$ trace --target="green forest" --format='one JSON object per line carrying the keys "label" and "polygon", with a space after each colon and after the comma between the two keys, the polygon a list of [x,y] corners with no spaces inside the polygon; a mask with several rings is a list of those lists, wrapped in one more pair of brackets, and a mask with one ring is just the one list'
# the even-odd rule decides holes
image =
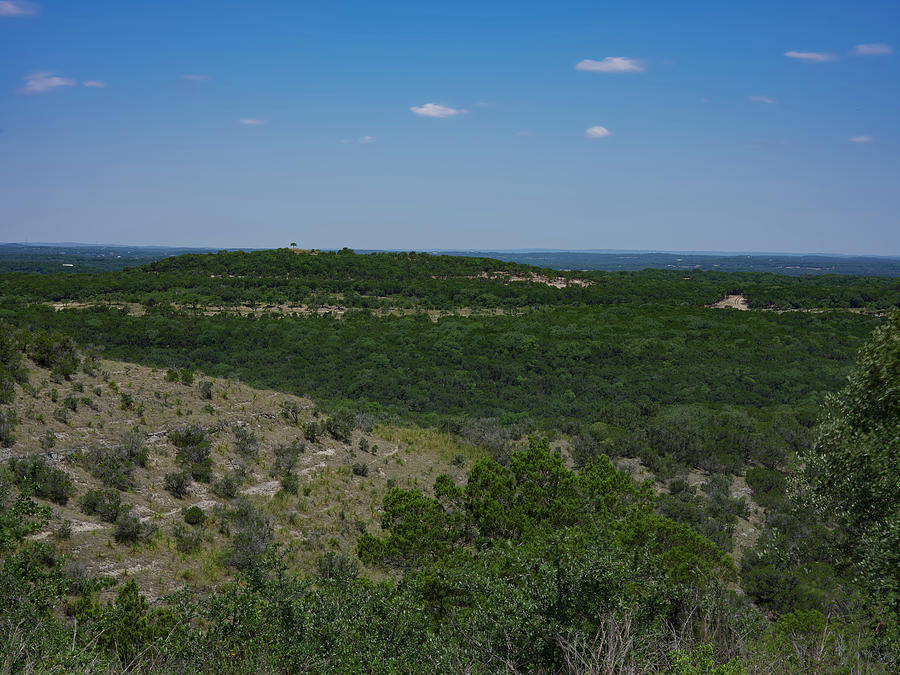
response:
{"label": "green forest", "polygon": [[[854,673],[890,673],[900,666],[900,279],[885,277],[651,270],[627,272],[561,271],[490,259],[419,254],[282,250],[180,255],[133,268],[77,274],[0,273],[0,442],[9,452],[0,472],[0,667],[4,671],[341,672]],[[94,514],[116,509],[134,481],[127,477],[104,492],[81,494],[51,462],[16,456],[16,433],[29,387],[27,363],[47,369],[60,388],[95,368],[99,357],[164,369],[175,380],[225,378],[315,400],[328,419],[300,424],[308,441],[323,433],[346,441],[360,422],[439,430],[485,451],[459,477],[426,475],[418,487],[390,486],[372,522],[360,528],[354,555],[325,554],[313,574],[291,568],[289,550],[263,545],[216,588],[190,587],[149,605],[136,582],[75,573],[51,540],[33,538],[53,521],[53,504],[78,497]],[[204,432],[183,430],[174,438],[189,480],[210,480]],[[141,424],[116,461],[138,468],[145,459],[137,439],[153,431]],[[237,499],[229,515],[235,532],[252,531],[255,513]],[[759,519],[759,534],[748,545],[737,533],[753,512]],[[742,295],[750,310],[710,307],[727,295]],[[140,539],[140,523],[119,522],[124,541]],[[257,442],[246,432],[234,431],[239,446]],[[288,406],[273,414],[298,418]],[[636,462],[647,475],[625,470]]]}

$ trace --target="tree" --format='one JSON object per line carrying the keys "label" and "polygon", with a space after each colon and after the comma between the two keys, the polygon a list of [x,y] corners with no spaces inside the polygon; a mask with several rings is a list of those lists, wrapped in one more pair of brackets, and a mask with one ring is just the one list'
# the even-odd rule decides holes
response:
{"label": "tree", "polygon": [[885,323],[873,332],[871,340],[861,351],[857,365],[844,389],[827,399],[816,442],[811,450],[805,454],[805,485],[820,510],[835,520],[845,532],[847,557],[872,595],[895,613],[900,612],[900,435],[900,311],[894,311]]}

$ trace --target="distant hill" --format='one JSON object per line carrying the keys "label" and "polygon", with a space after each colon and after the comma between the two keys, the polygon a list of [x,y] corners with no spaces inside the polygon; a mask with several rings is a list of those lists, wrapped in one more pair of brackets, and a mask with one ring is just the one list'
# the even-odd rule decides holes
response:
{"label": "distant hill", "polygon": [[[831,274],[900,277],[900,257],[850,256],[807,254],[692,252],[527,250],[468,250],[429,250],[436,256],[454,256],[494,260],[559,270],[639,271],[645,269],[694,270],[729,272],[765,272],[794,276]],[[188,253],[212,253],[223,249],[208,247],[121,246],[69,243],[0,243],[0,272],[33,272],[37,273],[110,271],[137,266]],[[356,249],[356,253],[401,253],[395,250]],[[226,251],[252,251],[260,249],[232,248]]]}
{"label": "distant hill", "polygon": [[697,270],[731,272],[768,272],[794,276],[831,274],[900,277],[900,257],[797,255],[758,253],[734,254],[690,252],[684,253],[626,251],[612,252],[574,251],[440,251],[448,255],[487,257],[555,269],[570,270],[638,271],[648,268],[682,270]]}

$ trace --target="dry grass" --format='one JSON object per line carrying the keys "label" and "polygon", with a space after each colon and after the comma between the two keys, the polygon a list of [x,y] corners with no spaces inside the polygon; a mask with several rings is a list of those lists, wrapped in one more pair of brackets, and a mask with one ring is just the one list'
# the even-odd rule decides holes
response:
{"label": "dry grass", "polygon": [[[43,454],[72,477],[77,493],[65,506],[53,505],[54,523],[37,537],[50,538],[62,520],[72,521],[72,536],[58,545],[69,558],[86,566],[89,573],[135,578],[151,600],[185,585],[202,589],[217,584],[233,572],[224,563],[224,554],[230,544],[222,513],[228,502],[212,494],[207,484],[193,482],[185,499],[178,500],[164,489],[164,475],[177,469],[175,449],[167,433],[185,424],[198,424],[209,430],[214,481],[238,463],[231,426],[237,423],[250,429],[260,441],[258,455],[247,465],[247,476],[241,488],[242,495],[272,519],[276,540],[294,550],[289,558],[298,569],[313,570],[318,557],[329,550],[353,555],[361,531],[379,532],[381,500],[390,486],[430,489],[435,477],[445,472],[462,482],[472,461],[484,452],[441,432],[427,429],[378,426],[368,435],[356,429],[349,443],[322,436],[300,453],[295,471],[300,484],[296,496],[281,490],[278,476],[272,476],[275,446],[303,438],[302,428],[281,416],[282,401],[293,400],[301,407],[301,424],[319,415],[311,401],[274,391],[254,389],[238,382],[198,375],[191,386],[167,380],[165,371],[122,362],[102,361],[96,375],[77,374],[71,381],[52,383],[49,371],[34,366],[30,373],[31,391],[18,390],[16,406],[21,421],[13,449],[3,450],[0,461],[12,456]],[[135,468],[133,489],[122,493],[122,498],[143,521],[158,528],[148,542],[132,546],[114,543],[113,526],[81,512],[77,501],[86,491],[102,484],[74,460],[88,448],[118,443],[125,434],[135,428],[140,431],[150,452],[146,468]],[[199,505],[209,516],[200,529],[202,544],[190,554],[178,552],[172,529],[183,521],[183,510],[192,505]],[[78,400],[77,410],[70,411],[67,423],[53,416],[70,395]],[[212,399],[202,398],[200,386],[201,380],[212,381]],[[356,475],[353,464],[366,464],[367,475]],[[56,436],[55,446],[47,449],[48,433]]]}

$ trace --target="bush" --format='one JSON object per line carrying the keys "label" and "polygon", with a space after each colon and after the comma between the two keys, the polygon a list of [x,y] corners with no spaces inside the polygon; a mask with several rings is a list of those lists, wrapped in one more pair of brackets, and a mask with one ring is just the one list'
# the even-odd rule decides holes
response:
{"label": "bush", "polygon": [[144,445],[142,434],[136,430],[132,430],[124,435],[120,443],[111,447],[100,446],[91,449],[83,455],[80,462],[83,467],[107,486],[120,490],[126,490],[133,486],[133,472],[136,467],[146,467],[149,452]]}
{"label": "bush", "polygon": [[206,380],[202,380],[198,386],[201,398],[205,400],[211,400],[213,397],[213,385],[212,381]]}
{"label": "bush", "polygon": [[311,443],[316,443],[317,440],[322,431],[320,425],[315,420],[311,420],[304,425],[304,438]]}
{"label": "bush", "polygon": [[147,540],[154,530],[152,526],[142,523],[139,518],[129,511],[123,511],[118,516],[115,523],[114,536],[115,540],[120,543],[135,543]]}
{"label": "bush", "polygon": [[779,471],[762,468],[751,468],[746,471],[746,480],[752,491],[753,500],[762,507],[769,508],[776,508],[784,504],[786,494],[787,482],[784,474]]}
{"label": "bush", "polygon": [[273,530],[269,517],[255,508],[249,501],[241,500],[229,514],[229,518],[232,523],[232,544],[225,558],[228,564],[238,569],[248,569],[258,564],[266,550],[272,538]]}
{"label": "bush", "polygon": [[355,416],[348,412],[344,411],[340,411],[330,416],[325,423],[325,429],[331,436],[340,441],[349,442],[353,431],[355,427]]}
{"label": "bush", "polygon": [[112,523],[116,521],[122,507],[121,496],[117,490],[111,489],[94,489],[86,492],[79,501],[82,511],[89,515],[97,515],[104,521]]}
{"label": "bush", "polygon": [[64,519],[59,524],[54,533],[54,537],[58,540],[63,541],[71,538],[72,530],[72,524],[70,520]]}
{"label": "bush", "polygon": [[18,419],[14,411],[10,408],[2,408],[0,411],[0,446],[5,447],[12,447],[15,442],[15,434],[13,433],[18,423]]}
{"label": "bush", "polygon": [[74,340],[70,337],[43,333],[34,337],[28,351],[29,355],[36,364],[52,371],[67,380],[79,369],[80,362]]}
{"label": "bush", "polygon": [[192,386],[194,381],[194,374],[189,368],[185,368],[180,371],[179,377],[182,384],[186,386]]}
{"label": "bush", "polygon": [[369,471],[368,465],[364,463],[355,463],[352,467],[352,473],[357,476],[364,477],[368,475]]}
{"label": "bush", "polygon": [[165,475],[164,480],[165,489],[178,499],[182,499],[186,495],[191,483],[191,474],[187,471],[181,471],[179,472],[172,472]]}
{"label": "bush", "polygon": [[281,483],[281,489],[290,494],[297,495],[299,488],[299,480],[297,474],[291,473],[282,478]]}
{"label": "bush", "polygon": [[177,550],[182,553],[186,554],[190,554],[199,549],[202,544],[202,531],[192,528],[187,528],[180,524],[176,524],[173,529],[173,534]]}
{"label": "bush", "polygon": [[61,505],[65,505],[74,493],[74,486],[71,479],[67,473],[61,469],[49,465],[43,457],[39,456],[19,459],[13,458],[9,459],[8,466],[19,488],[32,490],[36,496],[49,500]]}
{"label": "bush", "polygon": [[77,412],[78,406],[78,398],[73,395],[69,395],[65,397],[62,403],[63,407],[73,412]]}
{"label": "bush", "polygon": [[206,431],[200,424],[190,424],[168,432],[168,439],[178,448],[203,445],[209,445],[206,436]]}
{"label": "bush", "polygon": [[209,482],[212,474],[212,460],[210,456],[210,444],[206,436],[206,431],[199,425],[188,425],[178,430],[171,432],[169,438],[177,446],[176,457],[178,463],[188,471],[193,479],[202,482]]}
{"label": "bush", "polygon": [[231,428],[235,438],[235,449],[238,454],[246,460],[254,459],[258,450],[258,440],[253,432],[248,428],[236,424]]}
{"label": "bush", "polygon": [[293,425],[298,425],[300,421],[300,415],[302,411],[302,408],[298,401],[291,399],[282,401],[282,408],[281,415]]}
{"label": "bush", "polygon": [[192,506],[184,511],[184,519],[187,524],[192,525],[197,525],[202,524],[205,520],[205,512],[198,506]]}
{"label": "bush", "polygon": [[276,475],[287,476],[295,468],[298,456],[305,451],[305,444],[297,438],[290,444],[280,444],[274,449],[275,461],[271,471],[272,475]]}
{"label": "bush", "polygon": [[357,560],[347,555],[336,552],[328,552],[317,559],[316,565],[319,576],[325,579],[345,580],[356,579],[359,575],[360,566]]}
{"label": "bush", "polygon": [[239,489],[244,480],[241,472],[232,471],[225,474],[221,479],[214,481],[210,487],[211,492],[222,499],[234,499],[238,494]]}

